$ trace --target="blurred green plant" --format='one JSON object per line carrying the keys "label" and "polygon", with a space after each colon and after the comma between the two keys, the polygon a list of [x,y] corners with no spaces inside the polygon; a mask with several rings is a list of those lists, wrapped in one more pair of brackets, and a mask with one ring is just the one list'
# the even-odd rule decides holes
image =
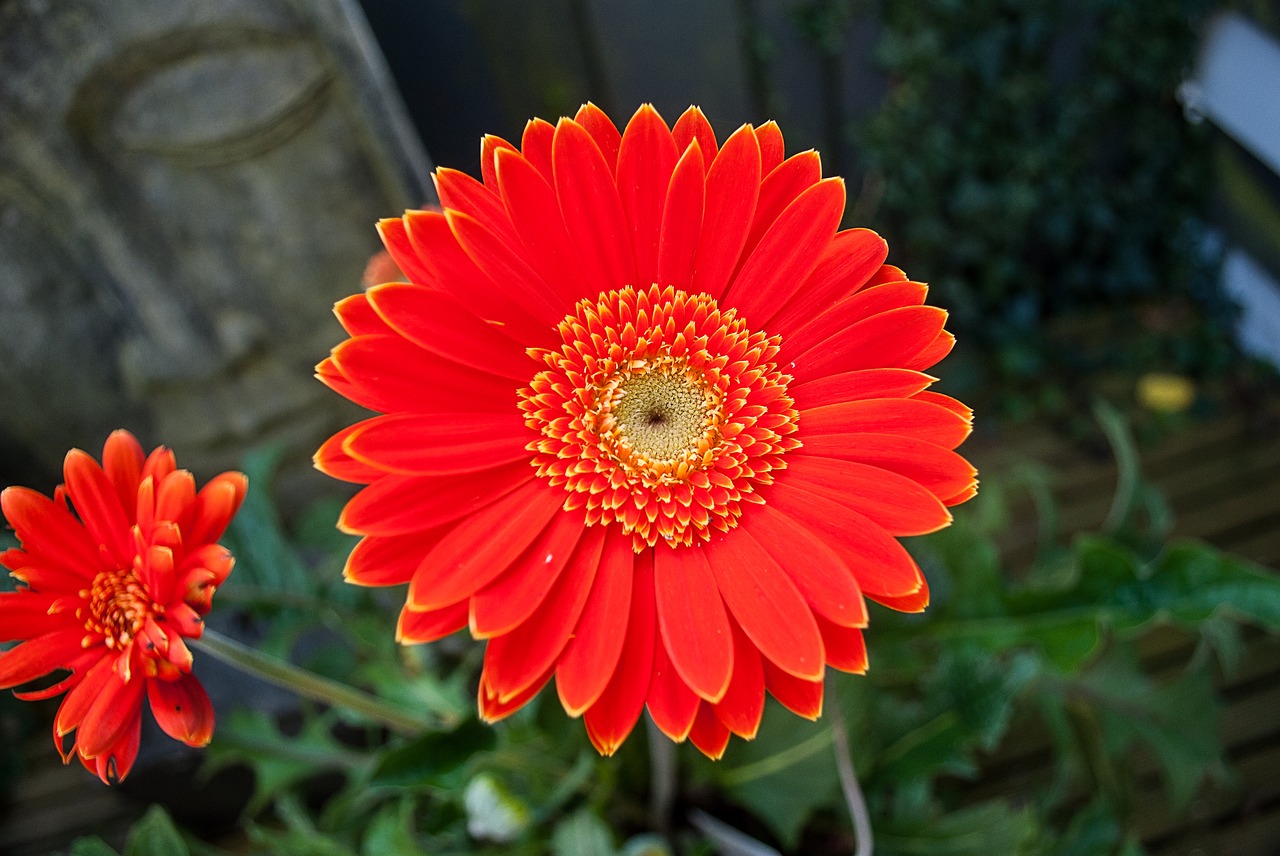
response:
{"label": "blurred green plant", "polygon": [[[428,726],[415,736],[395,736],[355,713],[303,703],[283,717],[250,708],[222,711],[205,773],[233,764],[248,766],[256,781],[236,829],[226,830],[216,847],[180,829],[159,806],[138,822],[124,848],[128,856],[183,853],[342,854],[552,854],[556,856],[669,856],[673,853],[852,853],[852,840],[833,749],[833,722],[843,720],[872,816],[878,855],[1140,855],[1135,809],[1152,803],[1157,776],[1165,803],[1175,812],[1186,807],[1206,778],[1228,775],[1218,730],[1222,702],[1214,676],[1239,658],[1239,622],[1280,631],[1280,577],[1192,541],[1167,542],[1169,519],[1143,478],[1122,417],[1105,406],[1095,412],[1113,446],[1119,470],[1117,492],[1103,530],[1059,538],[1043,471],[1021,469],[1003,486],[989,482],[951,528],[910,544],[931,580],[936,599],[927,612],[912,617],[878,610],[869,635],[872,669],[866,677],[831,676],[827,702],[841,713],[811,724],[769,704],[758,739],[733,745],[721,763],[680,750],[675,783],[654,781],[663,772],[639,731],[613,760],[597,758],[578,727],[545,698],[493,727],[476,722],[472,697],[480,647],[461,638],[404,650],[390,641],[395,599],[340,583],[335,569],[350,541],[331,535],[337,507],[325,502],[287,531],[270,499],[271,452],[249,460],[259,498],[238,518],[232,539],[260,538],[243,575],[222,592],[261,619],[262,647],[421,713]],[[1020,490],[1039,497],[1041,541],[1038,559],[1021,574],[1003,566],[995,539],[1011,525],[1007,498]],[[1141,640],[1150,628],[1172,625],[1184,628],[1180,662],[1155,673],[1142,657]],[[99,839],[82,839],[73,854],[103,856],[116,852]],[[253,562],[280,560],[299,572],[265,577]],[[994,762],[1019,771],[1001,787],[983,773]],[[652,796],[663,785],[678,787],[674,805],[657,807]]]}
{"label": "blurred green plant", "polygon": [[[893,0],[879,5],[881,32],[876,59],[888,78],[888,94],[878,109],[853,132],[862,164],[882,190],[875,222],[894,247],[894,261],[933,286],[938,303],[950,309],[960,340],[984,358],[982,374],[999,377],[1002,408],[1014,412],[1069,410],[1094,393],[1086,389],[1071,397],[1044,391],[1046,374],[1056,381],[1115,368],[1156,367],[1197,376],[1219,372],[1236,361],[1227,326],[1232,308],[1216,284],[1217,259],[1206,243],[1206,219],[1212,172],[1210,127],[1187,122],[1174,93],[1192,69],[1200,27],[1219,4],[1209,0]],[[1058,318],[1078,312],[1112,314],[1128,335],[1087,338],[1044,335]]]}

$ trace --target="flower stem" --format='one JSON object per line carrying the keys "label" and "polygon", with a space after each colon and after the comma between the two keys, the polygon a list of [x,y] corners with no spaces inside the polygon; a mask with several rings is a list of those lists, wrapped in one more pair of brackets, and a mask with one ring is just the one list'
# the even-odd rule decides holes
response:
{"label": "flower stem", "polygon": [[856,842],[855,856],[873,856],[874,843],[869,814],[852,759],[846,722],[833,683],[829,681],[828,686],[834,755],[843,792],[853,824]]}
{"label": "flower stem", "polygon": [[201,638],[189,640],[194,647],[244,672],[261,678],[302,696],[327,705],[341,707],[369,718],[394,731],[413,736],[422,731],[426,723],[411,715],[388,705],[381,699],[346,685],[315,674],[259,652],[206,627]]}
{"label": "flower stem", "polygon": [[650,826],[663,837],[669,837],[671,811],[675,800],[677,783],[677,769],[675,751],[675,746],[657,727],[650,718],[646,717],[650,754],[651,797],[650,802]]}

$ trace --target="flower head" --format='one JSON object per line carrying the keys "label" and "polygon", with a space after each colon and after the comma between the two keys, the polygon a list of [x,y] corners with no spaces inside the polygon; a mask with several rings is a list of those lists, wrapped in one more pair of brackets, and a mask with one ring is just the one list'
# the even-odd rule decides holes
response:
{"label": "flower head", "polygon": [[920,570],[896,538],[946,527],[951,506],[976,493],[975,469],[953,451],[970,432],[970,410],[928,388],[936,379],[923,373],[952,349],[944,310],[924,305],[927,288],[888,264],[886,243],[867,229],[838,230],[844,207],[844,182],[824,177],[813,151],[786,157],[777,125],[742,126],[720,145],[701,111],[691,107],[671,128],[647,105],[620,132],[599,109],[586,104],[573,120],[529,122],[519,148],[490,136],[482,144],[483,183],[446,168],[435,172],[442,210],[414,211],[379,224],[385,245],[409,282],[379,285],[337,304],[337,315],[350,335],[317,369],[324,383],[379,415],[339,431],[315,455],[323,472],[366,486],[348,503],[339,525],[363,536],[345,567],[348,580],[362,585],[409,585],[397,632],[402,643],[427,642],[464,628],[488,642],[479,692],[480,713],[494,721],[522,706],[552,679],[566,712],[584,717],[590,739],[603,754],[619,747],[646,706],[661,731],[718,758],[732,733],[754,736],[767,692],[804,717],[820,715],[824,669],[865,670],[866,598],[908,612],[925,608],[929,591]]}
{"label": "flower head", "polygon": [[119,429],[106,440],[101,465],[82,450],[72,450],[65,459],[64,480],[51,499],[27,488],[11,487],[0,493],[0,506],[22,545],[0,554],[0,561],[20,583],[17,592],[0,593],[0,641],[24,640],[0,655],[0,689],[12,688],[63,669],[71,674],[43,690],[15,694],[24,699],[44,699],[66,692],[54,721],[54,741],[65,762],[73,753],[105,782],[125,779],[138,753],[144,694],[159,725],[171,736],[193,746],[204,746],[213,734],[214,714],[207,695],[191,671],[192,655],[183,639],[199,637],[214,593],[231,571],[234,559],[216,543],[243,500],[247,481],[240,473],[221,473],[197,492],[191,473],[177,469],[173,453],[161,446],[147,456],[131,433]]}

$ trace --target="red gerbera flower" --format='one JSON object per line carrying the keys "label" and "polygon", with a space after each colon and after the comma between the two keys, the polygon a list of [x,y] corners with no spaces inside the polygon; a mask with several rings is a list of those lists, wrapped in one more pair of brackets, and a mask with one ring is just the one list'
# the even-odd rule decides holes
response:
{"label": "red gerbera flower", "polygon": [[[214,592],[232,570],[233,558],[216,543],[243,500],[246,478],[235,472],[218,475],[197,493],[191,472],[177,469],[172,451],[158,447],[148,457],[131,433],[120,429],[107,438],[101,465],[82,450],[71,450],[64,463],[65,484],[57,487],[53,500],[27,488],[11,487],[0,493],[0,506],[23,546],[0,553],[0,561],[21,584],[17,592],[0,594],[0,641],[27,640],[0,655],[0,689],[12,688],[61,669],[71,675],[43,690],[15,694],[24,699],[43,699],[67,692],[54,721],[54,742],[66,763],[73,752],[104,781],[125,779],[138,753],[144,693],[159,725],[171,736],[195,747],[209,743],[215,719],[207,694],[191,672],[192,656],[183,638],[199,638]],[[74,731],[73,746],[64,747],[66,736]]]}
{"label": "red gerbera flower", "polygon": [[922,373],[952,349],[944,310],[923,305],[927,289],[886,264],[885,241],[864,228],[837,232],[846,196],[840,178],[823,179],[813,151],[786,158],[777,125],[739,128],[721,148],[701,111],[691,107],[671,130],[650,106],[641,107],[621,134],[599,109],[586,104],[574,120],[529,123],[520,149],[491,136],[482,143],[483,184],[446,168],[434,174],[443,209],[381,222],[384,243],[411,283],[382,285],[338,303],[337,314],[350,336],[317,368],[320,378],[339,393],[381,414],[338,432],[316,454],[320,470],[367,486],[344,509],[341,528],[364,536],[345,567],[348,580],[362,585],[410,585],[397,632],[402,643],[428,642],[465,627],[488,642],[479,693],[481,715],[495,721],[523,705],[554,677],[560,700],[606,755],[621,745],[646,705],[661,731],[718,758],[732,733],[751,738],[758,728],[766,690],[803,717],[820,715],[824,666],[864,671],[865,597],[899,610],[922,610],[929,599],[925,579],[896,537],[933,532],[951,521],[947,508],[975,494],[975,470],[952,450],[969,434],[971,413],[963,404],[925,389],[936,379]]}

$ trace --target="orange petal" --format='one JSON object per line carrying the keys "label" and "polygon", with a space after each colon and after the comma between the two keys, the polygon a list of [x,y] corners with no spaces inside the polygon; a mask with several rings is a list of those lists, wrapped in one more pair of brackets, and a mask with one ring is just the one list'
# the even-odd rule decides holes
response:
{"label": "orange petal", "polygon": [[759,652],[739,627],[735,624],[733,630],[734,656],[733,675],[727,691],[722,699],[713,706],[716,715],[732,733],[749,740],[754,738],[758,730],[764,707],[765,680],[762,659]]}
{"label": "orange petal", "polygon": [[689,735],[689,740],[705,755],[713,760],[718,760],[722,757],[730,738],[730,730],[718,719],[710,703],[704,702],[700,705]]}
{"label": "orange petal", "polygon": [[755,130],[761,147],[762,175],[767,177],[784,162],[785,152],[785,146],[782,132],[775,121],[770,120]]}
{"label": "orange petal", "polygon": [[145,458],[145,453],[138,441],[128,430],[118,429],[110,434],[104,445],[102,463],[105,474],[115,488],[122,507],[130,521],[136,505],[136,496],[141,477],[141,471]]}
{"label": "orange petal", "polygon": [[149,703],[156,721],[167,734],[191,746],[200,747],[207,745],[212,735],[214,727],[214,711],[208,696],[198,679],[188,673],[175,681],[151,680],[147,682]]}
{"label": "orange petal", "polygon": [[131,525],[115,487],[95,460],[85,452],[75,448],[67,454],[64,463],[64,474],[68,493],[77,514],[92,537],[100,544],[105,545],[120,567],[127,567],[132,561],[134,553]]}
{"label": "orange petal", "polygon": [[636,285],[641,287],[658,282],[658,257],[666,195],[678,156],[675,143],[665,123],[651,105],[645,104],[633,115],[623,135],[618,156],[617,183],[621,200],[629,227],[636,266]]}
{"label": "orange petal", "polygon": [[523,132],[521,146],[522,153],[542,174],[549,183],[552,179],[553,171],[552,153],[554,138],[554,127],[544,120],[535,118],[527,123]]}
{"label": "orange petal", "polygon": [[557,691],[563,707],[570,716],[579,716],[598,699],[614,672],[621,654],[624,636],[620,628],[630,611],[636,557],[632,550],[630,537],[623,534],[615,527],[609,527],[599,568],[591,590],[574,632],[556,668]]}
{"label": "orange petal", "polygon": [[804,440],[803,453],[821,458],[836,458],[859,462],[897,473],[915,481],[943,502],[973,487],[977,472],[970,463],[954,451],[918,438],[886,434],[846,433],[816,435]]}
{"label": "orange petal", "polygon": [[732,615],[761,653],[783,669],[799,677],[815,679],[821,676],[823,667],[822,644],[812,613],[784,570],[743,527],[716,537],[704,548],[722,596]]}
{"label": "orange petal", "polygon": [[[568,564],[585,529],[585,512],[580,509],[556,514],[540,535],[512,565],[495,579],[476,592],[471,601],[470,624],[472,635],[477,638],[488,638],[510,632],[526,620],[542,603]],[[506,695],[498,684],[490,682],[501,695]]]}
{"label": "orange petal", "polygon": [[903,368],[871,368],[829,375],[789,387],[788,391],[800,410],[860,399],[909,397],[925,389],[936,380],[929,375]]}
{"label": "orange petal", "polygon": [[82,652],[81,640],[86,636],[84,626],[60,627],[29,639],[0,654],[0,689],[10,689],[66,666]]}
{"label": "orange petal", "polygon": [[695,257],[703,225],[705,196],[705,185],[702,150],[696,142],[685,150],[673,170],[664,203],[659,242],[657,281],[661,284],[671,284],[686,291],[692,288]]}
{"label": "orange petal", "polygon": [[836,232],[844,209],[845,193],[843,180],[834,178],[818,182],[807,188],[787,206],[762,236],[731,286],[728,295],[728,303],[736,308],[758,327],[763,319],[772,317],[812,271]]}
{"label": "orange petal", "polygon": [[503,200],[510,218],[522,242],[528,262],[540,275],[547,288],[566,309],[587,293],[587,285],[565,225],[555,192],[548,179],[526,158],[517,153],[504,151],[497,156],[497,168],[503,188]]}
{"label": "orange petal", "polygon": [[574,117],[574,121],[583,127],[594,140],[611,172],[616,172],[622,138],[617,128],[605,113],[590,101],[582,105]]}
{"label": "orange petal", "polygon": [[952,450],[967,438],[972,429],[970,421],[954,411],[931,402],[913,399],[884,398],[851,401],[805,409],[800,414],[800,436],[803,438],[811,434],[860,433],[892,434],[919,438]]}
{"label": "orange petal", "polygon": [[525,463],[515,463],[464,479],[427,476],[384,476],[359,492],[346,504],[337,524],[341,530],[352,534],[397,535],[429,529],[464,517],[535,479],[533,469]]}
{"label": "orange petal", "polygon": [[360,423],[360,429],[346,434],[344,450],[355,459],[384,472],[441,476],[465,474],[493,469],[518,461],[528,461],[531,455],[524,447],[534,436],[526,426],[523,417],[512,408],[511,413],[455,413],[447,416],[410,414],[395,414],[378,417]]}
{"label": "orange petal", "polygon": [[415,609],[436,609],[469,597],[508,568],[561,510],[563,493],[540,480],[532,480],[503,497],[463,519],[449,531],[422,561],[410,582],[407,602]]}
{"label": "orange petal", "polygon": [[437,544],[448,528],[442,527],[426,531],[388,536],[366,536],[359,541],[349,554],[343,573],[344,579],[353,584],[367,586],[387,586],[408,583],[425,555]]}
{"label": "orange petal", "polygon": [[420,644],[432,642],[454,633],[467,626],[469,607],[467,599],[437,609],[421,610],[415,609],[408,605],[404,606],[400,613],[396,630],[396,641],[402,644]]}
{"label": "orange petal", "polygon": [[635,282],[635,267],[626,220],[611,169],[597,144],[582,126],[567,119],[561,119],[556,128],[553,146],[554,184],[568,234],[574,243],[585,278],[593,291],[614,290]]}
{"label": "orange petal", "polygon": [[822,680],[808,681],[797,678],[783,671],[766,660],[764,664],[766,690],[785,707],[792,712],[807,719],[814,720],[820,717],[822,710],[824,685]]}
{"label": "orange petal", "polygon": [[587,528],[568,565],[544,600],[525,621],[507,633],[489,640],[485,654],[485,671],[491,686],[500,698],[510,698],[526,689],[541,676],[549,673],[563,653],[572,636],[592,589],[603,554],[606,528],[597,526]]}
{"label": "orange petal", "polygon": [[656,628],[653,569],[650,554],[639,556],[635,564],[635,577],[623,651],[608,685],[583,716],[588,736],[597,751],[606,756],[612,755],[631,732],[643,709],[651,678]]}
{"label": "orange petal", "polygon": [[441,357],[469,368],[521,381],[527,381],[533,366],[522,345],[505,335],[502,327],[486,323],[453,298],[439,291],[403,283],[389,283],[371,288],[367,299],[382,321],[397,333],[420,347]]}
{"label": "orange petal", "polygon": [[766,329],[783,336],[784,342],[798,330],[848,294],[856,292],[878,271],[888,252],[887,243],[876,233],[867,229],[851,229],[838,232],[799,291],[774,318],[759,321]]}
{"label": "orange petal", "polygon": [[733,671],[734,644],[729,621],[717,585],[702,548],[698,546],[672,548],[661,546],[654,549],[656,605],[661,634],[672,663],[684,683],[700,696],[712,702],[720,701],[728,687]]}
{"label": "orange petal", "polygon": [[917,482],[898,473],[857,462],[811,456],[799,450],[788,457],[788,467],[784,477],[791,486],[834,499],[854,511],[867,517],[892,535],[907,536],[926,534],[945,527],[951,522],[951,515],[937,498]]}
{"label": "orange petal", "polygon": [[881,597],[901,597],[918,591],[923,577],[916,563],[897,540],[864,516],[829,498],[799,490],[787,483],[779,482],[770,487],[766,501],[770,506],[794,519],[804,521],[804,525],[835,551],[852,571],[863,594],[874,599]]}
{"label": "orange petal", "polygon": [[697,106],[691,106],[680,116],[672,129],[673,138],[678,150],[682,154],[696,141],[708,163],[717,156],[717,143],[715,133],[702,111]]}
{"label": "orange petal", "polygon": [[681,742],[687,738],[701,703],[699,697],[683,680],[676,671],[671,661],[661,634],[655,634],[655,644],[653,672],[646,701],[647,708],[654,723],[663,733],[676,742]]}
{"label": "orange petal", "polygon": [[779,511],[772,505],[766,504],[752,510],[749,517],[740,524],[750,532],[784,569],[814,612],[846,626],[865,626],[868,618],[865,603],[852,571],[834,550],[799,520]]}
{"label": "orange petal", "polygon": [[731,135],[709,166],[706,179],[706,197],[703,227],[695,256],[692,292],[707,294],[717,301],[724,294],[732,273],[737,267],[755,211],[761,179],[761,164],[759,144],[751,127],[745,124]]}
{"label": "orange petal", "polygon": [[868,664],[866,647],[862,631],[857,628],[843,627],[819,618],[818,623],[824,642],[828,665],[841,671],[864,674]]}

